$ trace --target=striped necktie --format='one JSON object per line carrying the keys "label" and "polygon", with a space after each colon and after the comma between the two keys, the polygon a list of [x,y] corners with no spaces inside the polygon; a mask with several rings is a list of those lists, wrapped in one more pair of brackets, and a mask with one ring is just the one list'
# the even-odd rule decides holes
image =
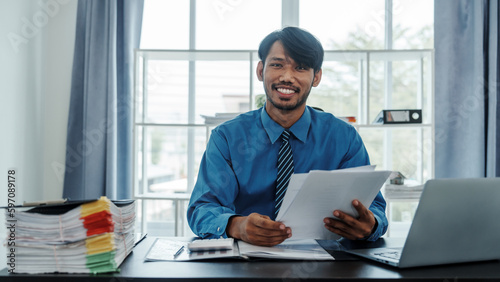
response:
{"label": "striped necktie", "polygon": [[276,184],[275,199],[275,216],[277,216],[279,212],[283,198],[286,192],[289,181],[294,169],[293,161],[293,157],[291,147],[289,143],[290,132],[286,130],[281,134],[282,143],[278,155],[278,161],[277,165],[278,169]]}

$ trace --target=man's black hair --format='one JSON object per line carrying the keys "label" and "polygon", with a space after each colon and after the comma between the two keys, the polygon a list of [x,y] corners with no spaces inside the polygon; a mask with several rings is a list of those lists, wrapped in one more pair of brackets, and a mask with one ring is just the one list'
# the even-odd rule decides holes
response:
{"label": "man's black hair", "polygon": [[324,51],[322,46],[318,39],[309,32],[297,27],[286,27],[282,29],[274,31],[264,38],[260,44],[258,51],[258,56],[263,63],[267,57],[271,47],[276,41],[280,41],[285,49],[286,55],[290,56],[297,64],[313,68],[315,73],[321,69],[324,55]]}

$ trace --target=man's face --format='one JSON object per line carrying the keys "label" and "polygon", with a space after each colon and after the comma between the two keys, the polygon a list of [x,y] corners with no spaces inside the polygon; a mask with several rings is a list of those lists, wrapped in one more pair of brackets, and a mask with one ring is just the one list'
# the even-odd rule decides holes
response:
{"label": "man's face", "polygon": [[315,73],[312,68],[305,66],[299,65],[290,57],[286,55],[281,41],[276,41],[272,46],[267,57],[264,62],[259,62],[257,69],[257,73],[259,80],[263,82],[267,98],[266,109],[268,112],[274,108],[285,111],[292,111],[298,109],[303,109],[308,96],[313,86],[316,87],[319,83],[321,79],[321,70]]}

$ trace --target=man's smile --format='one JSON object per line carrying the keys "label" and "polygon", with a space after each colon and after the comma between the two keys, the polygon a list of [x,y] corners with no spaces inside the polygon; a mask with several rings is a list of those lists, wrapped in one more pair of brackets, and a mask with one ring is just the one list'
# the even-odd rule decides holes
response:
{"label": "man's smile", "polygon": [[295,87],[286,86],[280,85],[278,85],[273,87],[278,93],[279,91],[280,96],[289,97],[290,97],[297,93],[300,93],[300,89],[299,89]]}
{"label": "man's smile", "polygon": [[285,94],[290,94],[295,93],[295,90],[283,88],[278,88],[277,91],[282,93]]}

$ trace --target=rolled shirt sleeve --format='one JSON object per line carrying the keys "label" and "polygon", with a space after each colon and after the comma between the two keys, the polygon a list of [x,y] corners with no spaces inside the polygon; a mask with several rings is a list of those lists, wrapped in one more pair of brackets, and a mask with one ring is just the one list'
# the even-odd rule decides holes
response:
{"label": "rolled shirt sleeve", "polygon": [[200,168],[196,186],[191,196],[187,214],[188,221],[194,233],[203,238],[209,238],[228,237],[225,233],[226,228],[229,218],[235,215],[235,200],[238,194],[238,186],[236,177],[229,161],[227,144],[216,130],[211,135],[205,152],[200,164]]}

